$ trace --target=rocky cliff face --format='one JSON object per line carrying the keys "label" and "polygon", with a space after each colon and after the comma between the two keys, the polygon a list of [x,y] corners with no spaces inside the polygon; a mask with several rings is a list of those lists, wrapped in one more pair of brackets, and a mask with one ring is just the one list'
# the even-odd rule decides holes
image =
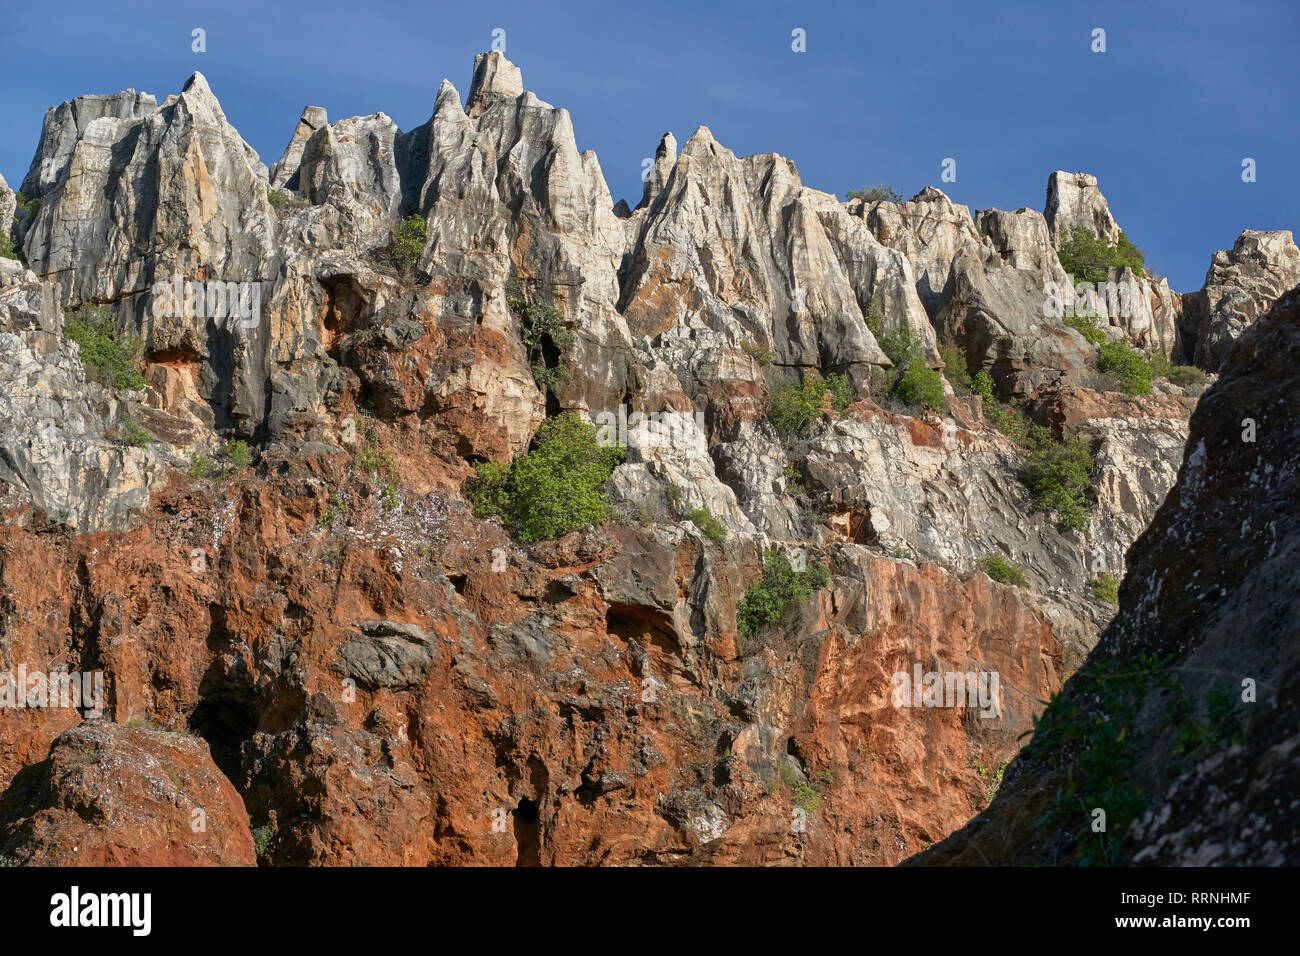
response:
{"label": "rocky cliff face", "polygon": [[[525,91],[519,69],[492,52],[478,56],[466,101],[444,80],[426,124],[404,133],[384,114],[335,120],[308,106],[270,170],[241,139],[200,74],[161,104],[141,93],[82,97],[51,110],[8,226],[22,261],[0,259],[0,670],[102,672],[103,712],[41,706],[0,707],[0,852],[21,862],[57,861],[51,835],[75,826],[89,862],[190,861],[276,863],[894,863],[943,838],[986,805],[995,779],[1046,700],[1086,655],[1111,614],[1089,583],[1123,570],[1174,481],[1200,388],[1159,380],[1148,396],[1124,395],[1095,370],[1097,347],[1046,305],[1077,302],[1057,254],[1061,230],[1078,224],[1112,241],[1119,231],[1092,176],[1053,173],[1045,211],[970,211],[931,187],[904,203],[838,200],[806,186],[785,157],[736,157],[702,127],[682,145],[663,135],[637,208],[613,202],[594,153],[578,153],[569,114]],[[462,491],[476,463],[519,459],[544,420],[569,411],[585,418],[673,415],[670,431],[632,427],[605,493],[618,519],[529,546],[472,514]],[[1269,238],[1241,251],[1188,306],[1160,279],[1124,274],[1141,291],[1125,311],[1094,301],[1099,333],[1180,362],[1209,342],[1243,337],[1286,279],[1294,246]],[[1055,439],[1081,438],[1093,456],[1084,524],[1034,507],[1024,449],[962,379],[981,370]],[[829,582],[775,627],[748,634],[736,611],[770,549],[829,568]],[[105,384],[63,310],[108,307],[118,334],[142,339],[141,388]],[[894,675],[920,671],[998,674],[997,706],[899,707]],[[795,440],[773,429],[768,404],[782,383],[835,375],[851,394]],[[943,415],[903,404],[883,386],[894,363],[883,346],[905,332],[916,342],[918,368],[945,369]],[[75,821],[65,814],[106,770],[133,776],[174,768],[167,812],[155,807],[157,787],[106,794]],[[992,555],[1024,566],[1024,588],[993,582],[978,568]],[[398,261],[389,242],[401,222],[423,225],[410,262]],[[178,807],[207,807],[208,830],[182,838]],[[250,443],[252,465],[215,451],[228,439]],[[686,516],[700,507],[722,526],[708,537]],[[213,310],[213,288],[252,308]],[[543,336],[530,323],[540,309],[553,324]]]}
{"label": "rocky cliff face", "polygon": [[1241,336],[1225,360],[1221,377],[1196,408],[1178,480],[1154,520],[1129,551],[1129,572],[1120,592],[1120,610],[1089,659],[1044,716],[1033,741],[1013,762],[993,806],[952,837],[915,859],[925,864],[1034,865],[1087,861],[1139,865],[1295,865],[1300,856],[1297,840],[1294,753],[1299,740],[1292,677],[1297,672],[1295,595],[1297,484],[1297,427],[1289,411],[1300,384],[1300,293],[1292,291]]}

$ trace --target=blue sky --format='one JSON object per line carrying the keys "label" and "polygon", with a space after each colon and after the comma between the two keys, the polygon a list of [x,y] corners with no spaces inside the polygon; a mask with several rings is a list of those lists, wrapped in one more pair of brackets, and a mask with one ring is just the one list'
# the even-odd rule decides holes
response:
{"label": "blue sky", "polygon": [[[886,182],[908,197],[930,183],[973,208],[1042,208],[1048,174],[1058,168],[1096,174],[1118,222],[1147,255],[1148,265],[1181,292],[1200,288],[1213,250],[1229,247],[1241,230],[1300,227],[1300,133],[1295,45],[1300,32],[1300,7],[1294,0],[1194,2],[896,3],[889,10],[861,3],[665,2],[608,3],[243,2],[197,5],[66,0],[56,8],[30,4],[3,11],[5,50],[0,105],[0,171],[16,189],[31,161],[45,108],[80,94],[143,89],[163,100],[197,68],[206,74],[229,119],[269,165],[279,157],[305,104],[324,106],[332,120],[383,110],[406,130],[427,120],[444,76],[466,95],[474,54],[490,47],[494,28],[506,30],[507,56],[522,68],[526,88],[572,114],[579,148],[596,150],[614,198],[639,199],[641,164],[667,129],[684,141],[701,124],[736,153],[778,152],[794,160],[805,185],[839,194],[857,186]],[[191,30],[206,29],[207,53],[191,52]],[[941,162],[956,159],[957,182],[940,182]],[[1257,182],[1241,182],[1244,157],[1257,161]],[[1091,52],[1092,30],[1106,29],[1106,53]],[[807,52],[791,51],[793,29],[806,30]]]}

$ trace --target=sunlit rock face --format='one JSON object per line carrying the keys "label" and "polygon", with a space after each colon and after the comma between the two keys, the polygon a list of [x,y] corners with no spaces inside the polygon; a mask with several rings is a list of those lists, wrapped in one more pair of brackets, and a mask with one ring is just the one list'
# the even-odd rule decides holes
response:
{"label": "sunlit rock face", "polygon": [[[55,660],[105,673],[112,689],[101,727],[65,709],[0,710],[0,854],[27,862],[63,862],[58,846],[86,846],[81,862],[335,864],[893,864],[945,838],[988,804],[991,779],[1115,614],[1096,585],[1127,575],[1125,607],[1180,559],[1147,546],[1171,488],[1194,477],[1185,442],[1205,386],[1158,379],[1148,395],[1125,395],[1097,369],[1098,348],[1066,323],[1067,310],[1088,303],[1103,337],[1212,371],[1283,334],[1261,317],[1300,275],[1290,233],[1244,233],[1232,253],[1217,253],[1204,290],[1180,296],[1154,275],[1111,270],[1132,292],[1120,305],[1073,287],[1057,255],[1063,233],[1078,226],[1112,242],[1120,231],[1093,176],[1053,172],[1044,211],[969,210],[930,186],[905,202],[847,200],[805,185],[791,160],[771,153],[739,158],[702,126],[683,141],[663,133],[639,195],[614,202],[594,152],[579,152],[570,114],[526,89],[521,71],[495,51],[477,56],[466,97],[444,80],[422,125],[404,132],[384,113],[333,120],[315,105],[285,119],[286,149],[269,170],[236,131],[200,73],[160,103],[143,93],[80,97],[48,111],[21,202],[0,181],[0,225],[19,258],[0,258],[0,512],[1,664]],[[525,458],[542,422],[567,412],[593,423],[621,458],[601,493],[608,519],[531,545],[470,500],[471,483]],[[991,423],[1006,418],[961,383],[978,372],[1053,438],[1080,437],[1093,457],[1084,527],[1034,502],[1027,450]],[[912,707],[895,702],[896,676],[921,673],[998,675],[998,701]],[[184,764],[177,780],[92,800],[120,829],[60,812],[114,768],[136,771],[166,759]],[[750,626],[773,555],[828,577],[765,627]],[[941,412],[908,405],[888,388],[904,332],[920,370],[943,371]],[[203,847],[175,838],[177,806],[207,805],[221,830]],[[806,428],[777,433],[771,406],[805,382]],[[114,342],[143,381],[119,389],[111,365]],[[989,578],[991,556],[1019,566],[1023,587]],[[92,747],[109,758],[74,779],[66,773]],[[562,490],[584,464],[576,455],[555,482]]]}

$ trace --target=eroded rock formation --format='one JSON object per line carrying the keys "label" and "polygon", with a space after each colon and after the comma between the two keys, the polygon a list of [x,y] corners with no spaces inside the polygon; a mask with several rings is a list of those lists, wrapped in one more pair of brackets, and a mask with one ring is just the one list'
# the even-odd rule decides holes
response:
{"label": "eroded rock formation", "polygon": [[[22,195],[33,202],[9,217],[22,261],[0,259],[0,669],[63,667],[106,675],[105,716],[43,706],[0,709],[0,852],[20,862],[70,862],[53,848],[60,827],[85,835],[77,862],[205,862],[320,863],[895,863],[949,834],[982,808],[1037,712],[1090,650],[1112,612],[1091,587],[1101,573],[1119,576],[1174,481],[1200,388],[1159,381],[1149,396],[1125,396],[1095,375],[1096,347],[1045,305],[1077,302],[1056,252],[1062,229],[1080,225],[1111,241],[1119,231],[1092,176],[1053,173],[1045,211],[970,211],[931,186],[905,203],[846,201],[804,185],[791,161],[772,154],[738,158],[702,126],[682,144],[664,134],[637,207],[613,202],[594,153],[578,153],[569,114],[526,91],[519,68],[490,52],[477,57],[467,99],[444,80],[426,123],[406,133],[384,114],[334,120],[308,106],[270,171],[235,131],[201,74],[160,104],[142,93],[82,97],[49,111]],[[545,419],[569,410],[585,417],[670,414],[673,424],[631,429],[606,493],[617,519],[527,547],[470,511],[462,490],[476,463],[517,460]],[[1115,275],[1141,289],[1128,312],[1097,308],[1101,333],[1177,361],[1240,335],[1287,281],[1294,244],[1254,234],[1190,305],[1153,276]],[[907,407],[878,388],[893,363],[881,344],[904,329],[917,341],[922,364],[960,377],[982,371],[1051,435],[1083,438],[1094,458],[1086,529],[1036,507],[1024,480],[1025,450],[995,427],[980,398],[945,381],[945,414]],[[777,627],[746,635],[736,607],[759,578],[766,549],[828,566],[831,581]],[[144,389],[128,391],[95,382],[65,331],[64,308],[106,306],[120,334],[142,338]],[[854,398],[797,441],[779,436],[767,416],[774,389],[811,376],[842,375]],[[912,670],[999,674],[998,708],[896,706],[893,676]],[[242,315],[197,311],[175,292],[188,282],[235,286],[256,308]],[[88,797],[106,766],[80,757],[92,746],[133,778],[124,790]],[[991,555],[1024,566],[1025,587],[995,583],[978,568]],[[400,222],[424,223],[417,255],[403,264],[389,244]],[[215,820],[201,840],[180,837],[181,812],[194,804]],[[253,462],[211,461],[225,440],[249,443]],[[723,532],[709,538],[686,516],[704,507]],[[533,308],[555,319],[544,337],[528,326]],[[177,772],[157,809],[156,768]],[[89,799],[93,819],[71,820],[66,808]],[[134,824],[116,838],[111,824],[134,806]]]}

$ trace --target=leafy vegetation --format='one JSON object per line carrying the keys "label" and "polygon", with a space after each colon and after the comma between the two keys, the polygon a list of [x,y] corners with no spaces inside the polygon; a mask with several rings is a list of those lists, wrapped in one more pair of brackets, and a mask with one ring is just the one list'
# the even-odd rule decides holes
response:
{"label": "leafy vegetation", "polygon": [[1116,339],[1103,343],[1099,348],[1097,366],[1100,371],[1116,374],[1123,390],[1127,395],[1149,395],[1154,374],[1151,366],[1146,358],[1123,339]]}
{"label": "leafy vegetation", "polygon": [[188,472],[191,478],[197,481],[201,481],[216,470],[216,466],[214,460],[201,454],[195,453],[192,457],[190,466]]}
{"label": "leafy vegetation", "polygon": [[996,554],[991,554],[981,558],[976,565],[991,579],[999,583],[1013,585],[1017,587],[1025,587],[1027,582],[1022,569],[1015,564]]}
{"label": "leafy vegetation", "polygon": [[1088,581],[1089,586],[1097,600],[1107,604],[1114,605],[1118,604],[1118,595],[1119,581],[1111,572],[1104,572]]}
{"label": "leafy vegetation", "polygon": [[770,365],[775,360],[776,354],[772,349],[761,346],[754,343],[744,343],[742,347],[744,351],[762,366]]}
{"label": "leafy vegetation", "polygon": [[67,314],[64,324],[64,337],[78,344],[82,361],[91,378],[103,384],[122,389],[137,390],[145,388],[145,380],[142,372],[143,340],[133,334],[117,332],[113,315],[105,309],[91,306],[83,306]]}
{"label": "leafy vegetation", "polygon": [[1169,377],[1173,371],[1168,359],[1161,352],[1155,351],[1142,352],[1134,348],[1123,338],[1109,339],[1096,323],[1097,316],[1093,313],[1083,313],[1064,318],[1064,323],[1082,334],[1087,341],[1098,347],[1097,367],[1099,371],[1114,375],[1114,381],[1127,395],[1148,395],[1154,377]]}
{"label": "leafy vegetation", "polygon": [[742,635],[752,638],[766,628],[780,624],[792,607],[803,602],[815,591],[826,586],[830,581],[829,569],[824,565],[814,564],[801,571],[796,571],[784,555],[775,551],[765,551],[762,582],[746,591],[737,608],[737,623]]}
{"label": "leafy vegetation", "polygon": [[867,311],[865,315],[865,322],[868,328],[874,336],[879,337],[882,328],[883,316],[876,303],[874,295],[869,302]]}
{"label": "leafy vegetation", "polygon": [[346,514],[346,503],[340,494],[336,492],[331,494],[328,500],[319,520],[320,528],[332,528],[336,519]]}
{"label": "leafy vegetation", "polygon": [[153,435],[134,418],[128,415],[123,418],[119,428],[119,434],[120,440],[133,447],[146,447],[155,440]]}
{"label": "leafy vegetation", "polygon": [[1039,444],[1028,453],[1023,468],[1023,477],[1033,496],[1035,509],[1058,512],[1065,527],[1083,531],[1089,524],[1088,497],[1092,489],[1091,472],[1094,464],[1091,449],[1087,442],[1076,436],[1067,436],[1063,442],[1039,439]]}
{"label": "leafy vegetation", "polygon": [[[525,347],[533,376],[538,388],[544,391],[567,379],[568,369],[560,365],[558,356],[573,346],[574,336],[565,326],[563,313],[551,306],[544,306],[534,301],[534,295],[517,279],[512,279],[506,289],[507,304],[520,323],[522,340]],[[548,358],[548,349],[553,349],[555,354]]]}
{"label": "leafy vegetation", "polygon": [[967,370],[967,361],[964,352],[956,346],[950,345],[942,345],[939,349],[940,356],[945,366],[943,375],[960,395],[971,392],[973,381]]}
{"label": "leafy vegetation", "polygon": [[1058,257],[1064,270],[1078,280],[1094,283],[1103,283],[1109,280],[1109,269],[1113,267],[1128,267],[1139,277],[1145,272],[1144,255],[1121,231],[1115,246],[1082,226],[1072,226],[1069,237],[1061,242]]}
{"label": "leafy vegetation", "polygon": [[1191,385],[1203,385],[1209,382],[1209,377],[1207,373],[1195,366],[1180,366],[1171,366],[1167,375],[1168,380],[1173,384],[1183,388]]}
{"label": "leafy vegetation", "polygon": [[389,248],[390,253],[409,275],[413,272],[423,251],[427,236],[427,223],[422,215],[412,214],[398,223],[394,229]]}
{"label": "leafy vegetation", "polygon": [[972,394],[980,396],[983,400],[985,408],[991,408],[995,402],[994,387],[993,379],[986,370],[982,369],[972,378],[970,387]]}
{"label": "leafy vegetation", "polygon": [[724,526],[712,514],[707,508],[701,507],[691,511],[687,517],[698,528],[705,538],[716,543],[720,543],[725,539],[726,531]]}
{"label": "leafy vegetation", "polygon": [[895,389],[895,394],[910,406],[927,409],[934,412],[942,411],[946,406],[946,398],[942,383],[942,377],[939,372],[928,368],[918,363],[909,366],[900,379]]}
{"label": "leafy vegetation", "polygon": [[[1244,739],[1238,706],[1230,693],[1209,691],[1202,708],[1186,696],[1168,673],[1174,658],[1145,655],[1134,661],[1103,659],[1085,666],[1070,684],[1068,693],[1058,693],[1034,722],[1033,741],[1026,753],[1035,764],[1065,771],[1051,808],[1036,824],[1049,825],[1075,837],[1075,859],[1080,866],[1109,865],[1116,857],[1134,820],[1148,808],[1150,800],[1136,771],[1137,757],[1147,743],[1137,717],[1149,695],[1159,688],[1176,694],[1157,726],[1172,727],[1171,743],[1180,763],[1169,769],[1177,776],[1211,747],[1224,748]],[[1106,813],[1105,830],[1093,830],[1094,812],[1099,809]]]}
{"label": "leafy vegetation", "polygon": [[243,469],[251,463],[251,454],[247,442],[235,439],[228,439],[221,447],[221,451],[235,469]]}
{"label": "leafy vegetation", "polygon": [[597,442],[597,428],[570,412],[544,422],[534,437],[532,450],[509,466],[487,461],[476,466],[476,475],[464,489],[477,517],[497,516],[526,543],[557,537],[584,526],[600,523],[610,516],[602,487],[624,456],[623,448],[604,448]]}
{"label": "leafy vegetation", "polygon": [[34,220],[41,209],[44,201],[38,197],[28,198],[20,192],[16,194],[16,202],[17,208],[28,211]]}
{"label": "leafy vegetation", "polygon": [[1094,464],[1091,448],[1087,442],[1076,436],[1068,436],[1062,441],[1057,441],[1050,430],[1029,420],[1014,404],[1004,405],[995,402],[984,409],[991,424],[1025,450],[1026,456],[1021,471],[1021,477],[1033,496],[1034,510],[1057,512],[1066,527],[1083,531],[1089,524],[1089,501],[1093,491],[1091,475]]}
{"label": "leafy vegetation", "polygon": [[834,373],[823,379],[814,373],[809,375],[801,382],[785,381],[774,388],[769,399],[769,419],[780,436],[787,439],[808,436],[829,408],[841,414],[856,397],[843,375]]}
{"label": "leafy vegetation", "polygon": [[292,198],[288,192],[279,188],[270,188],[267,194],[268,201],[277,212],[288,206]]}
{"label": "leafy vegetation", "polygon": [[1091,344],[1099,346],[1106,341],[1106,336],[1095,323],[1096,313],[1080,312],[1065,317],[1063,321],[1065,325],[1076,330]]}
{"label": "leafy vegetation", "polygon": [[986,786],[986,806],[992,803],[993,798],[1000,787],[1010,759],[1003,761],[991,776],[986,768],[981,764],[974,764],[973,767]]}
{"label": "leafy vegetation", "polygon": [[893,372],[882,372],[872,378],[873,391],[880,395],[893,395],[910,406],[940,412],[946,408],[946,397],[944,393],[942,375],[937,371],[927,368],[924,362],[924,341],[905,326],[887,331],[880,339],[880,346],[894,365]]}
{"label": "leafy vegetation", "polygon": [[816,789],[805,781],[794,787],[792,795],[793,803],[809,814],[817,812],[820,807],[820,795]]}
{"label": "leafy vegetation", "polygon": [[18,259],[18,257],[14,249],[13,243],[11,238],[7,232],[0,234],[0,258]]}
{"label": "leafy vegetation", "polygon": [[898,203],[903,201],[903,197],[889,186],[881,184],[868,188],[850,189],[846,195],[848,200],[864,200],[869,202],[886,201]]}

